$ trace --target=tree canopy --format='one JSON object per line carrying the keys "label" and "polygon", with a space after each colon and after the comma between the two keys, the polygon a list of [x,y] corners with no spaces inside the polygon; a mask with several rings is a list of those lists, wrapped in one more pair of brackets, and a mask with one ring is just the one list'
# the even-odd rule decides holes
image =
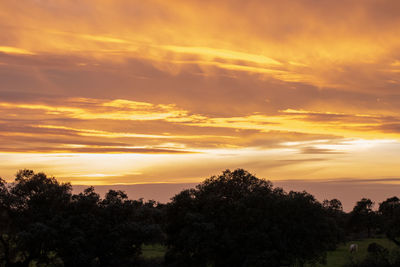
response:
{"label": "tree canopy", "polygon": [[274,188],[270,182],[256,177],[244,170],[238,169],[234,171],[225,170],[221,175],[212,177],[206,180],[194,189],[183,191],[174,197],[167,208],[166,228],[168,249],[166,261],[176,266],[279,266],[286,264],[313,262],[323,260],[325,251],[336,242],[337,228],[333,220],[326,216],[326,211],[318,201],[311,195],[305,192],[285,192],[279,188]]}
{"label": "tree canopy", "polygon": [[1,218],[0,243],[0,265],[9,266],[28,266],[33,262],[41,266],[130,266],[137,264],[142,244],[159,238],[161,234],[161,215],[155,202],[144,202],[140,200],[129,200],[126,194],[121,191],[110,190],[102,200],[91,186],[78,195],[73,195],[71,185],[67,183],[60,183],[54,178],[48,177],[43,173],[35,173],[29,169],[18,172],[13,183],[7,184],[4,180],[0,180],[0,214]]}
{"label": "tree canopy", "polygon": [[381,203],[379,207],[379,212],[382,217],[382,221],[383,229],[386,234],[386,236],[398,246],[400,246],[400,199],[397,197],[391,197]]}
{"label": "tree canopy", "polygon": [[[281,188],[274,187],[271,182],[259,178],[242,169],[226,170],[219,175],[208,178],[194,188],[181,191],[166,204],[161,204],[154,201],[131,200],[125,192],[111,189],[102,198],[92,186],[74,195],[70,183],[61,183],[52,177],[29,170],[20,170],[12,183],[0,178],[0,266],[154,266],[156,262],[146,263],[141,256],[143,244],[164,244],[167,248],[164,266],[212,266],[216,267],[233,266],[302,266],[324,261],[327,251],[335,249],[338,243],[350,237],[383,233],[400,247],[400,200],[396,197],[389,198],[381,203],[377,212],[371,199],[364,198],[358,201],[350,213],[345,213],[339,199],[324,200],[321,204],[308,192],[286,192]],[[387,263],[397,267],[400,259],[391,260],[387,251],[376,245],[369,247],[368,257],[359,265],[353,262],[353,266],[372,266],[376,263]]]}

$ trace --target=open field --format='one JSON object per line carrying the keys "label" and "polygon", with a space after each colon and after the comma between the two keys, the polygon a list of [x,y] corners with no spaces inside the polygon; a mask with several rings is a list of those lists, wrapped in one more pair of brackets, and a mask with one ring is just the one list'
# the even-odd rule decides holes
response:
{"label": "open field", "polygon": [[142,248],[142,254],[143,258],[147,259],[151,259],[160,258],[164,257],[166,251],[166,247],[160,244],[154,244],[150,245],[143,245]]}
{"label": "open field", "polygon": [[[334,251],[328,252],[327,259],[327,265],[318,265],[318,267],[341,267],[345,265],[349,260],[352,255],[356,259],[363,259],[367,254],[367,249],[369,244],[375,242],[381,245],[389,250],[396,248],[395,244],[389,240],[385,238],[371,238],[369,239],[365,239],[361,240],[351,241],[341,245]],[[358,252],[353,255],[349,254],[349,245],[353,243],[358,244]]]}
{"label": "open field", "polygon": [[[367,249],[369,244],[375,242],[381,245],[389,250],[396,248],[395,244],[387,239],[383,238],[371,238],[362,240],[350,241],[341,245],[334,251],[328,252],[327,259],[327,264],[325,265],[320,264],[318,267],[341,267],[345,265],[349,260],[352,256],[356,259],[363,259],[367,253]],[[159,244],[153,245],[144,245],[142,248],[143,258],[148,259],[162,258],[166,251],[166,247]],[[349,245],[353,243],[358,244],[359,248],[357,253],[353,255],[350,255],[349,250]]]}

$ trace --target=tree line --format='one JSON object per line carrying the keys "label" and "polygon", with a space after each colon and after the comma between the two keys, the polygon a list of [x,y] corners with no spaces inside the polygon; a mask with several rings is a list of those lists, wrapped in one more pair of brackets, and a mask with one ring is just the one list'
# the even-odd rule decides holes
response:
{"label": "tree line", "polygon": [[[318,201],[308,192],[285,192],[282,188],[274,187],[271,182],[261,179],[242,169],[232,171],[228,170],[217,176],[210,177],[195,188],[184,190],[173,197],[169,203],[163,204],[154,201],[132,200],[122,191],[109,190],[102,199],[92,186],[77,194],[73,194],[71,184],[58,182],[55,178],[29,170],[22,170],[17,173],[14,181],[9,183],[0,178],[0,266],[104,266],[200,266],[300,266],[326,262],[326,251],[333,250],[342,242],[358,238],[384,235],[400,248],[400,200],[396,197],[389,198],[374,209],[374,203],[369,199],[361,199],[349,213],[344,212],[341,202],[337,199]],[[165,257],[160,263],[149,263],[140,256],[143,244],[164,244],[167,249]],[[371,255],[384,254],[383,247],[371,247]],[[388,266],[397,266],[387,261]],[[357,266],[376,266],[372,265],[352,265]]]}

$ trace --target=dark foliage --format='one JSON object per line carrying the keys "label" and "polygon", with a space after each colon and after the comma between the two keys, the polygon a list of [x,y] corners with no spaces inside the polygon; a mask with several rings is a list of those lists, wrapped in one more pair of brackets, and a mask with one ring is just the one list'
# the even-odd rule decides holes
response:
{"label": "dark foliage", "polygon": [[370,199],[364,198],[357,202],[352,211],[349,215],[348,223],[348,227],[349,231],[360,235],[357,237],[371,237],[376,231],[377,233],[380,224],[379,221],[379,217],[377,213],[373,210],[374,204]]}
{"label": "dark foliage", "polygon": [[[8,183],[0,178],[0,266],[51,266],[165,266],[248,266],[302,266],[308,263],[324,262],[327,250],[332,250],[348,236],[372,236],[376,233],[383,233],[400,247],[400,200],[396,197],[390,198],[380,204],[378,211],[373,210],[373,202],[368,199],[361,199],[350,213],[345,213],[338,199],[324,200],[321,204],[311,195],[306,192],[286,192],[279,188],[274,188],[270,182],[256,177],[244,170],[238,169],[234,171],[227,170],[220,175],[209,178],[195,188],[182,191],[167,204],[160,204],[153,201],[132,200],[122,191],[110,190],[102,199],[91,186],[78,194],[72,194],[72,186],[67,183],[60,183],[54,178],[28,170],[18,171],[14,183]],[[368,247],[368,255],[363,262],[352,262],[350,266],[378,266],[385,267],[400,266],[400,253],[389,251],[374,243]],[[165,259],[147,259],[140,257],[142,244],[165,243],[168,247]]]}
{"label": "dark foliage", "polygon": [[[346,241],[346,233],[345,231],[347,223],[348,218],[348,214],[347,214],[343,211],[343,207],[341,201],[337,199],[332,199],[330,200],[323,200],[322,204],[326,212],[327,216],[331,218],[334,222],[338,230],[337,230],[335,238],[336,238],[336,242],[331,244],[333,245],[337,244],[337,243]],[[332,246],[330,249],[332,250],[336,248],[337,247]]]}
{"label": "dark foliage", "polygon": [[48,177],[42,173],[37,174],[29,170],[19,171],[13,184],[6,184],[4,180],[0,180],[0,213],[1,217],[0,248],[0,266],[28,266],[33,262],[39,265],[48,266],[133,266],[138,264],[142,244],[147,242],[160,241],[162,215],[155,202],[132,201],[127,199],[127,195],[123,192],[110,190],[102,200],[92,187],[77,195],[71,195],[71,184],[61,184],[53,178]]}
{"label": "dark foliage", "polygon": [[382,218],[382,227],[387,237],[392,241],[398,246],[400,246],[400,200],[396,197],[392,197],[381,203],[379,207],[379,212]]}
{"label": "dark foliage", "polygon": [[314,197],[305,192],[292,192],[286,193],[280,188],[273,188],[271,183],[265,180],[260,179],[241,169],[232,172],[228,170],[219,176],[208,179],[194,189],[186,190],[175,196],[167,208],[167,237],[168,250],[165,261],[172,266],[280,266],[284,264],[296,264],[301,265],[307,262],[316,262],[324,259],[325,253],[329,248],[334,247],[337,240],[338,231],[336,223],[330,217],[326,216],[326,211]]}

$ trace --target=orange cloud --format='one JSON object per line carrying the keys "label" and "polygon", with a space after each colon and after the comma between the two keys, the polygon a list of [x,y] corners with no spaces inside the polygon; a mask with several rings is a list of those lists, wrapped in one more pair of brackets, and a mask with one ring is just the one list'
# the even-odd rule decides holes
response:
{"label": "orange cloud", "polygon": [[0,46],[0,52],[10,54],[19,54],[30,55],[34,55],[34,53],[27,50],[15,47],[4,46]]}
{"label": "orange cloud", "polygon": [[[0,2],[0,81],[0,151],[5,155],[0,171],[27,165],[56,171],[46,157],[53,159],[63,168],[62,178],[71,170],[75,182],[89,181],[99,183],[161,181],[194,181],[227,167],[246,167],[269,176],[288,178],[318,178],[340,177],[344,175],[379,177],[379,171],[359,171],[371,166],[385,167],[382,175],[394,176],[399,170],[395,162],[400,132],[400,96],[398,89],[400,83],[399,20],[400,4],[396,1],[364,1],[350,0],[343,2],[302,0],[298,1],[217,1],[202,0],[150,1],[105,0],[59,1],[18,0]],[[105,166],[97,170],[100,161]],[[78,164],[78,159],[87,163]]]}
{"label": "orange cloud", "polygon": [[389,15],[400,8],[394,0],[381,3],[373,1],[361,4],[357,1],[348,1],[345,6],[341,3],[316,3],[305,0],[294,3],[290,1],[271,2],[259,1],[243,4],[227,2],[212,3],[214,11],[209,10],[210,3],[206,1],[177,1],[166,3],[159,1],[112,1],[98,1],[95,6],[89,1],[84,1],[78,6],[67,1],[60,1],[55,4],[30,0],[16,3],[4,2],[2,6],[3,34],[10,36],[5,41],[4,47],[17,47],[14,51],[42,54],[75,54],[120,61],[133,56],[148,59],[163,70],[188,68],[184,66],[170,66],[194,62],[209,72],[214,72],[208,69],[210,65],[225,69],[260,74],[287,81],[305,82],[319,86],[338,86],[348,89],[364,90],[367,88],[353,88],[353,82],[343,78],[343,70],[354,65],[369,73],[369,65],[379,64],[384,73],[394,71],[392,63],[398,61],[397,49],[399,42],[397,37],[399,26],[395,16]]}

